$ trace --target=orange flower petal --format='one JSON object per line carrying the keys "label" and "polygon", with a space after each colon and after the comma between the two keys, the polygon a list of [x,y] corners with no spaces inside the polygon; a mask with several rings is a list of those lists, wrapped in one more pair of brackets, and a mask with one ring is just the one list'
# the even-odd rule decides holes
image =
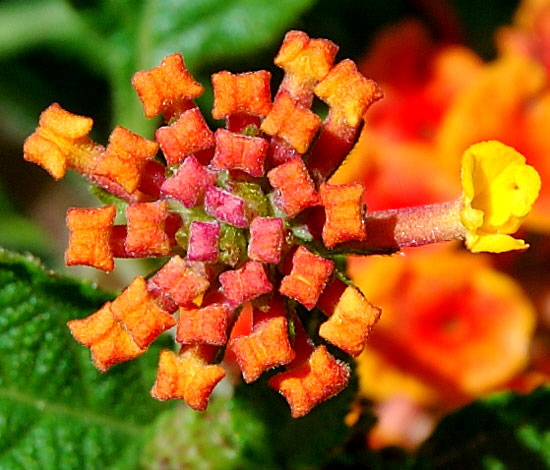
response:
{"label": "orange flower petal", "polygon": [[282,316],[275,316],[275,317],[264,320],[255,325],[251,334],[244,336],[239,336],[234,338],[229,342],[228,347],[235,355],[238,363],[243,375],[245,382],[250,383],[258,379],[263,372],[271,368],[287,364],[294,359],[295,354],[291,347],[288,335],[288,324],[286,318]]}
{"label": "orange flower petal", "polygon": [[66,222],[70,232],[68,246],[65,253],[65,261],[68,266],[75,265],[85,265],[94,267],[109,272],[113,270],[114,266],[113,255],[110,244],[110,237],[116,213],[115,206],[106,206],[102,208],[84,209],[69,209],[67,213],[67,218]]}
{"label": "orange flower petal", "polygon": [[88,347],[97,342],[109,332],[114,326],[116,322],[110,309],[111,303],[107,302],[102,308],[93,314],[85,318],[72,320],[67,323],[73,337],[81,344]]}
{"label": "orange flower petal", "polygon": [[132,83],[143,105],[146,118],[152,118],[164,113],[168,119],[176,113],[189,107],[189,101],[194,99],[201,95],[204,89],[191,75],[186,68],[182,55],[176,52],[164,58],[160,65],[150,70],[137,72],[132,79]]}
{"label": "orange flower petal", "polygon": [[141,174],[147,160],[152,160],[158,151],[158,143],[148,140],[118,125],[112,132],[109,140],[110,142],[105,153],[100,160],[94,170],[94,175],[105,177],[118,184],[128,193],[133,193],[137,188],[140,180]]}
{"label": "orange flower petal", "polygon": [[313,407],[337,394],[347,386],[350,373],[349,366],[337,360],[321,345],[316,348],[307,361],[273,377],[268,382],[269,386],[278,391],[283,395],[289,404],[292,417],[296,418],[301,417],[310,412]]}
{"label": "orange flower petal", "polygon": [[158,306],[153,298],[149,293],[147,289],[147,282],[141,277],[136,277],[132,282],[122,293],[119,297],[112,302],[111,310],[115,319],[123,324],[124,328],[128,331],[139,348],[146,349],[161,333],[174,326],[176,323],[175,319]]}
{"label": "orange flower petal", "polygon": [[64,110],[59,104],[54,103],[41,113],[38,127],[34,133],[25,140],[24,147],[24,156],[25,160],[35,163],[41,166],[57,180],[61,179],[69,167],[88,169],[93,164],[95,159],[103,149],[93,143],[87,136],[91,129],[94,122],[91,118],[73,114]]}
{"label": "orange flower petal", "polygon": [[348,286],[340,298],[336,306],[333,314],[320,326],[319,335],[323,338],[341,349],[352,356],[356,356],[361,353],[365,345],[369,335],[374,325],[379,319],[382,311],[368,302],[359,290],[352,286]]}
{"label": "orange flower petal", "polygon": [[311,92],[314,85],[328,73],[338,50],[338,46],[329,40],[321,39],[310,39],[306,33],[299,31],[289,31],[285,36],[283,43],[273,62],[285,71],[285,75],[281,88],[288,92],[303,105],[309,106],[311,101]]}
{"label": "orange flower petal", "polygon": [[227,341],[227,331],[232,310],[227,304],[219,303],[213,303],[208,305],[197,308],[180,308],[177,326],[176,339],[177,342],[186,344],[199,343],[204,343],[212,345],[221,346],[225,345]]}
{"label": "orange flower petal", "polygon": [[209,347],[201,345],[183,347],[179,355],[167,350],[161,350],[156,381],[151,391],[151,395],[158,400],[182,399],[193,409],[200,411],[206,409],[211,392],[217,384],[225,375],[225,371],[220,366],[208,364],[205,358],[210,355]]}
{"label": "orange flower petal", "polygon": [[283,220],[281,218],[257,217],[252,220],[250,227],[250,238],[248,246],[248,256],[253,260],[268,263],[277,264],[280,260],[285,237]]}
{"label": "orange flower petal", "polygon": [[321,124],[321,119],[311,111],[297,103],[290,94],[283,92],[277,96],[270,112],[261,124],[261,130],[267,134],[273,136],[277,136],[281,138],[293,147],[298,153],[303,154],[307,151]]}
{"label": "orange flower petal", "polygon": [[169,260],[150,280],[150,284],[155,288],[167,295],[181,307],[189,307],[197,297],[203,294],[208,288],[210,284],[206,274],[197,270],[198,263],[193,264],[176,255]]}
{"label": "orange flower petal", "polygon": [[362,184],[358,183],[338,185],[324,184],[320,187],[319,193],[322,203],[325,209],[326,219],[323,229],[322,236],[324,244],[328,249],[332,248],[340,243],[351,241],[364,241],[367,235],[363,215],[363,198],[364,188]]}
{"label": "orange flower petal", "polygon": [[236,306],[253,299],[261,295],[271,292],[273,286],[267,276],[264,265],[259,262],[250,260],[245,265],[238,269],[225,271],[219,277],[220,284],[222,285],[223,291],[229,301]]}
{"label": "orange flower petal", "polygon": [[169,166],[178,165],[189,155],[214,147],[215,143],[214,135],[208,126],[202,114],[198,108],[193,108],[181,113],[178,120],[169,126],[164,126],[157,129],[155,136],[163,152]]}
{"label": "orange flower petal", "polygon": [[314,308],[320,295],[326,284],[334,268],[334,262],[312,253],[308,249],[303,246],[299,246],[292,258],[292,268],[291,273],[283,278],[279,289],[280,293],[286,296],[293,298],[310,310]]}
{"label": "orange flower petal", "polygon": [[113,365],[133,359],[144,353],[146,350],[139,347],[134,341],[130,334],[120,323],[116,321],[111,310],[112,304],[108,302],[97,312],[83,319],[79,319],[68,322],[68,325],[74,338],[82,344],[90,348],[94,365],[100,372],[105,372]]}
{"label": "orange flower petal", "polygon": [[135,255],[144,257],[149,256],[162,256],[170,253],[170,241],[168,236],[165,231],[165,223],[168,212],[167,203],[164,201],[157,202],[135,203],[127,206],[126,210],[126,214],[128,229],[125,245],[126,251]]}
{"label": "orange flower petal", "polygon": [[240,74],[235,74],[225,71],[213,74],[211,78],[214,91],[214,106],[212,112],[213,119],[223,119],[237,113],[246,113],[258,116],[265,117],[271,109],[270,72],[263,70],[259,71]]}
{"label": "orange flower petal", "polygon": [[264,163],[269,145],[267,140],[260,137],[249,137],[244,135],[231,132],[224,129],[218,129],[215,134],[216,148],[214,156],[211,162],[212,168],[219,170],[223,169],[234,170],[241,170],[255,177],[260,177],[264,175]]}
{"label": "orange flower petal", "polygon": [[332,68],[326,77],[315,86],[315,94],[330,106],[330,119],[347,125],[355,128],[359,126],[362,121],[364,115],[372,103],[382,98],[382,91],[375,82],[364,77],[358,70],[354,62],[349,59],[345,59]]}
{"label": "orange flower petal", "polygon": [[306,208],[320,204],[320,198],[316,190],[312,180],[301,158],[296,158],[280,165],[268,172],[268,178],[272,186],[277,190],[276,199],[277,204],[284,210],[288,217],[293,218]]}

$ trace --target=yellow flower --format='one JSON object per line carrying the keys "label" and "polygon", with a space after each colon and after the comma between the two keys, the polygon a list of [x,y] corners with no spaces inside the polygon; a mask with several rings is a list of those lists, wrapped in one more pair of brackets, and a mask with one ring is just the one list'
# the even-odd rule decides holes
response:
{"label": "yellow flower", "polygon": [[516,239],[509,235],[516,232],[531,209],[538,195],[541,185],[540,177],[535,169],[525,163],[525,158],[513,149],[497,141],[488,141],[472,145],[463,155],[461,176],[463,193],[462,198],[461,221],[467,231],[466,238],[466,247],[473,252],[490,252],[497,253],[529,247],[523,240]]}

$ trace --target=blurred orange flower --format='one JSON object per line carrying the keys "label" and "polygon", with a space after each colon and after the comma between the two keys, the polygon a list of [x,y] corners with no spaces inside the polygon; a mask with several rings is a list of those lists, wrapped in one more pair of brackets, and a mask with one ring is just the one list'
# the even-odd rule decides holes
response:
{"label": "blurred orange flower", "polygon": [[[456,405],[489,391],[509,380],[519,372],[526,364],[535,322],[535,315],[532,305],[519,286],[511,277],[492,269],[489,258],[482,255],[474,257],[464,252],[445,249],[418,249],[413,253],[398,257],[351,258],[348,268],[353,279],[372,302],[384,306],[384,314],[371,337],[369,350],[358,357],[361,393],[371,398],[380,399],[403,394],[414,401],[426,404]],[[380,377],[380,360],[387,362],[390,367],[387,375]],[[376,359],[376,354],[381,354],[384,359]],[[404,376],[398,371],[413,375]],[[373,376],[368,371],[377,372]]]}
{"label": "blurred orange flower", "polygon": [[543,189],[526,223],[537,230],[550,231],[550,141],[548,134],[550,123],[550,0],[525,0],[521,5],[511,26],[502,29],[497,33],[498,58],[486,64],[472,51],[463,46],[436,44],[430,39],[426,29],[417,21],[408,21],[391,28],[379,36],[368,56],[359,66],[361,71],[378,82],[385,91],[385,99],[372,108],[367,128],[347,162],[333,178],[333,182],[362,181],[368,189],[365,196],[370,209],[377,210],[448,200],[459,192],[455,175],[459,172],[461,154],[471,145],[479,141],[498,140],[518,150],[541,175]]}

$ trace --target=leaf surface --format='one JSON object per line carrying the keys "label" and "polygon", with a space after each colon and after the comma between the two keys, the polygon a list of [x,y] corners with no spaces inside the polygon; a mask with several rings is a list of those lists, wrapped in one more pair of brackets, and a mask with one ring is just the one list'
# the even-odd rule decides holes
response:
{"label": "leaf surface", "polygon": [[0,469],[34,468],[47,469],[132,468],[139,454],[138,449],[147,433],[147,427],[163,406],[148,397],[148,391],[154,380],[157,357],[156,351],[150,351],[136,361],[115,367],[103,376],[92,366],[88,349],[75,342],[65,324],[69,319],[88,316],[112,296],[89,285],[50,274],[34,259],[0,249]]}

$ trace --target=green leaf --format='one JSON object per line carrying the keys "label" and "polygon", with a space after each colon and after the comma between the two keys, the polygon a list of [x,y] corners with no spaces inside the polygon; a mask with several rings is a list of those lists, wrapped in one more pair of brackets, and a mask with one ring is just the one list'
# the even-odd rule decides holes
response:
{"label": "green leaf", "polygon": [[314,4],[314,0],[280,0],[276,2],[269,0],[198,0],[179,3],[176,8],[171,0],[155,0],[151,9],[152,16],[150,21],[152,38],[153,58],[157,60],[174,51],[182,51],[191,70],[222,59],[229,60],[252,55],[272,44],[274,40],[280,40],[288,27],[305,11]]}
{"label": "green leaf", "polygon": [[71,336],[65,323],[70,319],[87,316],[113,297],[87,284],[56,276],[47,271],[34,259],[0,249],[0,469],[52,469],[133,468],[139,455],[139,449],[147,435],[148,425],[164,406],[149,397],[148,391],[154,381],[157,355],[152,351],[133,362],[117,366],[102,376],[91,364],[89,350],[79,345]]}
{"label": "green leaf", "polygon": [[468,468],[483,469],[537,469],[550,468],[550,386],[540,388],[528,395],[520,395],[510,392],[499,393],[486,399],[477,401],[443,419],[430,439],[422,446],[417,455],[418,459],[416,468],[443,469],[447,470]]}

